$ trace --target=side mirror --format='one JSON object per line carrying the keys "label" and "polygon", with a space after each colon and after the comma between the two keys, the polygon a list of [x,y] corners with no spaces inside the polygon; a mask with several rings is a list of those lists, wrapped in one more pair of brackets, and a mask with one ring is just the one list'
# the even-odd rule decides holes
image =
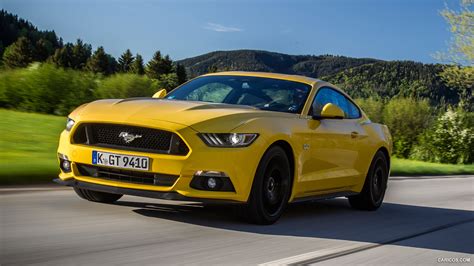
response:
{"label": "side mirror", "polygon": [[164,98],[167,94],[167,93],[166,89],[162,89],[160,90],[153,95],[152,98]]}
{"label": "side mirror", "polygon": [[343,119],[344,117],[344,111],[336,105],[331,103],[327,103],[323,108],[320,116],[313,116],[313,118],[318,119]]}

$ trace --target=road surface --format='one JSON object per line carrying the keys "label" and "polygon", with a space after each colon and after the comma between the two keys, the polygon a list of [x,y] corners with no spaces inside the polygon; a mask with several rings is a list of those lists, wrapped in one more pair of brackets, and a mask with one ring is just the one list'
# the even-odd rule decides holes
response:
{"label": "road surface", "polygon": [[291,205],[279,222],[271,226],[249,225],[238,220],[231,206],[202,206],[198,204],[167,201],[125,196],[117,204],[111,205],[88,202],[78,198],[70,188],[59,187],[0,188],[0,212],[1,265],[16,264],[32,264],[55,265],[84,264],[96,265],[113,264],[201,264],[205,265],[226,264],[319,264],[328,265],[361,264],[383,265],[391,264],[426,265],[440,265],[450,262],[460,262],[464,265],[472,265],[474,260],[474,176],[457,177],[411,178],[397,177],[390,180],[385,203],[377,212],[353,211],[344,198]]}

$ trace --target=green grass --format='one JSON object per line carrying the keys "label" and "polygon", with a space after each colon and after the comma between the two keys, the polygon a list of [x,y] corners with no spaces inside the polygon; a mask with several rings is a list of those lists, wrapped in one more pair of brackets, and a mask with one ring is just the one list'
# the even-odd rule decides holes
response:
{"label": "green grass", "polygon": [[[65,117],[18,112],[8,110],[0,109],[0,185],[19,184],[29,184],[51,182],[52,179],[57,177],[59,171],[56,156],[56,151],[60,134],[65,125]],[[444,175],[467,174],[474,174],[474,165],[452,165],[414,161],[394,158],[392,161],[392,175]]]}
{"label": "green grass", "polygon": [[393,160],[392,158],[391,176],[401,176],[406,175],[410,176],[421,175],[451,175],[470,174],[474,174],[474,164],[466,165],[457,165],[425,162],[394,158]]}
{"label": "green grass", "polygon": [[26,113],[0,109],[0,185],[15,184],[27,184],[51,182],[52,179],[57,177],[59,170],[56,155],[56,151],[58,144],[59,136],[65,125],[65,118],[56,116]]}

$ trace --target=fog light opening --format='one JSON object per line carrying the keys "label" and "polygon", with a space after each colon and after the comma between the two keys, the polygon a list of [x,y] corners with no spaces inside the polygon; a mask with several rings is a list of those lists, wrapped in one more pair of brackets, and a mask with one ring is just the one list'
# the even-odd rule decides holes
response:
{"label": "fog light opening", "polygon": [[217,171],[203,170],[199,170],[194,173],[193,178],[190,183],[190,187],[200,190],[215,191],[230,191],[235,192],[235,189],[229,177],[225,172]]}
{"label": "fog light opening", "polygon": [[68,173],[72,171],[71,162],[66,155],[65,155],[58,153],[58,155],[60,163],[60,168],[64,173]]}
{"label": "fog light opening", "polygon": [[207,186],[211,189],[215,189],[217,185],[217,180],[214,178],[213,177],[209,177],[207,180]]}

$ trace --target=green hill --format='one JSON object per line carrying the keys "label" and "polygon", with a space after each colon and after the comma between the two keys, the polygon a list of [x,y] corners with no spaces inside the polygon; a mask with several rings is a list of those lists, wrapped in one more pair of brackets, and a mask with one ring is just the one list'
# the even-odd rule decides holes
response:
{"label": "green hill", "polygon": [[296,74],[315,77],[334,74],[345,69],[371,63],[377,62],[380,60],[364,58],[360,59],[341,56],[325,55],[313,56],[315,55],[290,55],[272,52],[255,50],[235,50],[231,51],[217,51],[186,59],[177,62],[183,64],[186,68],[188,75],[193,77],[207,73],[211,70],[218,71],[234,70],[251,71],[276,72],[290,74]]}
{"label": "green hill", "polygon": [[217,51],[178,61],[180,64],[184,65],[189,76],[193,77],[210,72],[234,70],[274,72],[308,76],[322,79],[338,85],[349,92],[354,97],[364,97],[389,98],[397,96],[409,96],[429,98],[435,106],[443,101],[451,103],[458,103],[457,88],[448,88],[438,76],[444,65],[436,64],[426,64],[410,61],[388,61],[366,58],[354,58],[342,56],[324,55],[290,55],[265,51],[253,50],[234,50],[232,51]]}

